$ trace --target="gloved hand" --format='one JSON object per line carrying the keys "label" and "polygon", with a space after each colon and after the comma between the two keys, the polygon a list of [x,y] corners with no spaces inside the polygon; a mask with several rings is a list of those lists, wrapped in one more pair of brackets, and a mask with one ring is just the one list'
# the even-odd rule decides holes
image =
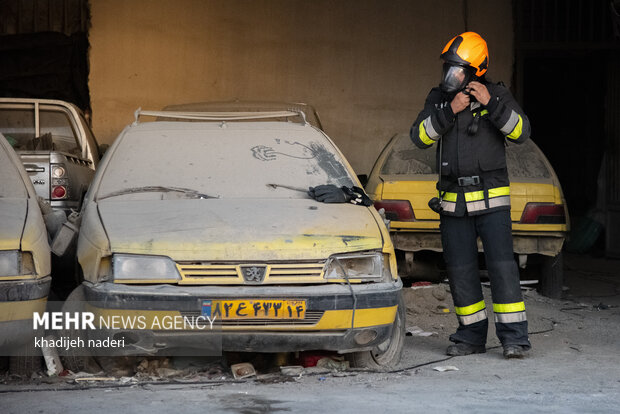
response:
{"label": "gloved hand", "polygon": [[343,189],[332,184],[327,185],[321,185],[314,187],[309,187],[308,194],[309,196],[318,201],[326,203],[345,203],[349,202],[351,198],[343,191]]}

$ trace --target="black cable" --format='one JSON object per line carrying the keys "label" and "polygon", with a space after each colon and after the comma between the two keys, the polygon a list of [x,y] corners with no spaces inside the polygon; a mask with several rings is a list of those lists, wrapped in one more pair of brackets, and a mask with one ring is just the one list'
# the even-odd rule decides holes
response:
{"label": "black cable", "polygon": [[[424,366],[440,362],[446,361],[450,359],[454,358],[454,356],[449,356],[449,357],[442,359],[419,364],[412,366],[394,370],[384,371],[373,371],[375,372],[396,373],[403,372],[418,368]],[[534,335],[551,332],[555,330],[555,328],[552,324],[551,328],[545,330],[532,332],[528,332],[528,335]],[[487,350],[497,349],[502,347],[502,344],[497,346],[487,348]]]}
{"label": "black cable", "polygon": [[448,356],[448,357],[441,359],[427,362],[408,367],[403,368],[394,370],[385,371],[385,373],[398,373],[407,371],[415,369],[432,364],[446,361],[451,359],[455,357],[453,356]]}
{"label": "black cable", "polygon": [[346,271],[339,260],[336,256],[335,260],[338,265],[342,271],[352,296],[353,302],[353,309],[351,321],[351,331],[353,331],[354,327],[354,322],[356,310],[357,302],[357,298],[353,289],[350,283],[347,272]]}

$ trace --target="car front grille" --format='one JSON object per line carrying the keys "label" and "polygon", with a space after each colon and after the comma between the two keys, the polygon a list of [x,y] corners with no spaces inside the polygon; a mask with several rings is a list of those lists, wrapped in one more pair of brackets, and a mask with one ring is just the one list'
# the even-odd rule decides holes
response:
{"label": "car front grille", "polygon": [[[269,263],[257,264],[249,263],[221,264],[186,262],[176,263],[181,277],[179,284],[223,284],[230,285],[253,284],[283,284],[306,283],[324,283],[323,272],[325,261],[320,262],[300,263]],[[253,271],[255,278],[248,277],[249,271]]]}

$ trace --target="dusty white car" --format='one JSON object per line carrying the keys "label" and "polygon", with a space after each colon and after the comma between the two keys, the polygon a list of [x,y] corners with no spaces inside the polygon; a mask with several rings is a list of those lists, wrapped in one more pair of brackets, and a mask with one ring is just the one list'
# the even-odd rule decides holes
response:
{"label": "dusty white car", "polygon": [[[87,333],[100,339],[112,336],[126,339],[124,352],[154,353],[177,347],[206,348],[216,336],[222,350],[272,352],[307,350],[334,350],[348,354],[354,366],[394,366],[401,357],[405,316],[393,247],[386,227],[374,207],[349,204],[325,204],[311,199],[307,188],[325,184],[347,186],[360,185],[349,164],[325,133],[306,122],[302,111],[204,113],[200,112],[138,112],[135,123],[125,128],[104,157],[86,197],[78,243],[78,258],[83,274],[83,284],[70,296],[70,301],[87,300],[100,315],[148,315],[147,329],[93,330]],[[217,333],[182,328],[172,332],[162,327],[151,329],[155,317],[215,319]],[[138,116],[155,116],[159,121],[141,123]]]}
{"label": "dusty white car", "polygon": [[41,356],[35,357],[36,351],[34,347],[33,312],[44,312],[51,282],[50,248],[48,242],[48,236],[33,186],[18,157],[2,134],[0,134],[0,356],[11,356],[11,372],[28,375],[40,365]]}

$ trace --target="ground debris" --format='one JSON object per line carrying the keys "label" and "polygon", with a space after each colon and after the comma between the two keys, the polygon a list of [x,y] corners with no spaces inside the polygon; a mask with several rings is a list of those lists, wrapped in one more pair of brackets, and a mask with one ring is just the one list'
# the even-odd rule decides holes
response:
{"label": "ground debris", "polygon": [[231,371],[235,379],[242,379],[251,377],[257,375],[256,371],[253,365],[250,363],[243,363],[235,364],[231,366]]}
{"label": "ground debris", "polygon": [[409,336],[415,336],[426,337],[434,335],[438,335],[438,333],[436,332],[429,332],[425,331],[417,326],[410,326],[406,328],[406,335]]}
{"label": "ground debris", "polygon": [[457,367],[453,366],[435,366],[437,367],[433,367],[433,370],[440,372],[453,371],[459,371],[459,369]]}
{"label": "ground debris", "polygon": [[82,382],[100,382],[115,381],[118,379],[114,377],[107,377],[95,376],[89,377],[91,376],[87,377],[82,377],[76,378],[73,380],[77,383]]}

